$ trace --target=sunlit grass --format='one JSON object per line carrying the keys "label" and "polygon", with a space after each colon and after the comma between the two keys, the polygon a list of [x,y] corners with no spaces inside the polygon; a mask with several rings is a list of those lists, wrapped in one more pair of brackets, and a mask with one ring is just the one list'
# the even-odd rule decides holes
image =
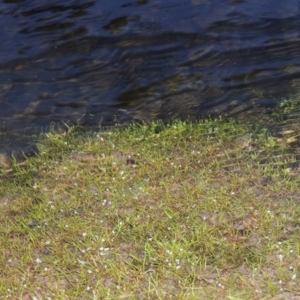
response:
{"label": "sunlit grass", "polygon": [[167,126],[157,122],[150,125],[136,125],[126,129],[92,132],[71,128],[65,133],[50,133],[40,139],[39,145],[40,155],[27,160],[25,169],[15,164],[15,177],[3,177],[0,187],[1,224],[0,295],[9,299],[289,299],[299,293],[300,244],[299,239],[300,196],[297,157],[288,149],[261,129],[250,129],[245,125],[232,121],[217,120],[194,123],[175,121]]}

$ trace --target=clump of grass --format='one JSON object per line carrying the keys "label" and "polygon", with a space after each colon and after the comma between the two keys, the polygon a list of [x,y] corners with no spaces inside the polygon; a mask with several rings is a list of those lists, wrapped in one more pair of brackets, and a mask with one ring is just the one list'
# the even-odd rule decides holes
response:
{"label": "clump of grass", "polygon": [[300,198],[297,157],[291,151],[261,130],[251,130],[245,125],[232,121],[213,120],[196,123],[175,121],[168,125],[157,122],[147,125],[134,125],[126,129],[92,132],[71,128],[65,133],[50,133],[41,138],[39,145],[40,155],[27,160],[25,169],[16,167],[15,177],[4,179],[0,184],[1,228],[0,243],[1,247],[0,266],[1,270],[0,295],[10,299],[209,299],[290,299],[299,293],[299,234]]}

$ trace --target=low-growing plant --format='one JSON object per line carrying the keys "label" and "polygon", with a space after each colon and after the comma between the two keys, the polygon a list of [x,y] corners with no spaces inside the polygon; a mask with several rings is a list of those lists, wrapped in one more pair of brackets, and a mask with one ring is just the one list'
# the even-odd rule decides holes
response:
{"label": "low-growing plant", "polygon": [[254,127],[231,120],[206,120],[197,123],[177,121],[166,124],[159,122],[135,125],[125,128],[91,131],[70,127],[65,133],[46,133],[38,140],[39,154],[27,160],[24,168],[14,167],[14,177],[3,175],[0,185],[1,227],[0,296],[9,299],[292,299],[299,294],[300,247],[299,236],[300,197],[297,153],[259,126]]}

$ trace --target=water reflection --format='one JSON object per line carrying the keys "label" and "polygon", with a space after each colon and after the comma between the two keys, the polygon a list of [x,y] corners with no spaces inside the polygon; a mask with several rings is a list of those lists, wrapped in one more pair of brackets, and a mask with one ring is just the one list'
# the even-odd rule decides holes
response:
{"label": "water reflection", "polygon": [[148,0],[56,1],[9,0],[0,2],[0,43],[0,142],[5,149],[15,147],[29,136],[54,122],[65,122],[92,126],[100,122],[104,125],[126,124],[133,120],[169,119],[173,117],[197,119],[207,115],[241,116],[255,114],[263,108],[276,106],[283,98],[298,92],[292,82],[300,76],[299,1],[221,0],[210,1],[204,0]]}

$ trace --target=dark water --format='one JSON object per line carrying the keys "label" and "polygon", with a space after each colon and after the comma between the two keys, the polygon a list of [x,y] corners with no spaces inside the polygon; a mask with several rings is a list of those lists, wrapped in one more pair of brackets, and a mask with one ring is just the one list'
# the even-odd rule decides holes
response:
{"label": "dark water", "polygon": [[125,124],[133,120],[169,119],[173,117],[197,119],[207,115],[225,115],[234,116],[255,114],[262,109],[273,107],[283,99],[296,93],[300,74],[300,2],[295,0],[104,0],[93,1],[81,0],[74,1],[16,0],[3,0],[0,4],[0,139],[1,148],[13,148],[27,141],[27,137],[48,126],[53,122],[65,122],[92,126],[100,123],[104,125]]}

